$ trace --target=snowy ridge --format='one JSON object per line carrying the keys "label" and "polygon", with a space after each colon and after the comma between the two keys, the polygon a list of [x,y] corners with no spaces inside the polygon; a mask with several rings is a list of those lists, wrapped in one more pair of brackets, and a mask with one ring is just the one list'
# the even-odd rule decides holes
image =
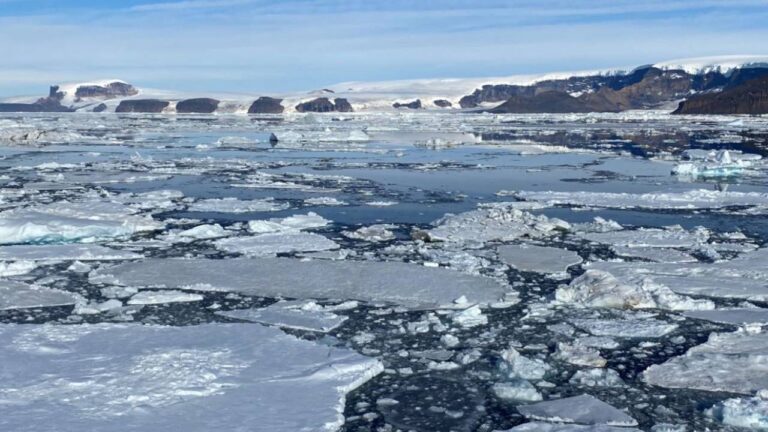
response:
{"label": "snowy ridge", "polygon": [[654,64],[653,67],[665,70],[683,70],[690,74],[704,74],[712,72],[718,72],[726,75],[737,69],[768,67],[768,55],[729,55],[727,56],[715,56],[672,60]]}

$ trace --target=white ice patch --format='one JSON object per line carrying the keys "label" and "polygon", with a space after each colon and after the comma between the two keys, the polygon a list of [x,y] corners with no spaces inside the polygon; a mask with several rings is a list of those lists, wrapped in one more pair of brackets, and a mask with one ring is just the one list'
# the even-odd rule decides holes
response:
{"label": "white ice patch", "polygon": [[726,425],[749,429],[760,430],[764,431],[768,429],[768,391],[764,390],[758,393],[758,396],[750,398],[736,398],[728,399],[717,404],[707,411],[708,414]]}
{"label": "white ice patch", "polygon": [[83,261],[96,261],[127,260],[143,258],[143,256],[132,252],[113,249],[93,244],[60,244],[58,245],[22,245],[0,246],[0,261],[34,261],[41,262],[74,260]]}
{"label": "white ice patch", "polygon": [[150,217],[135,215],[135,210],[118,203],[103,201],[92,201],[90,202],[60,202],[11,210],[0,213],[0,244],[76,242],[91,242],[104,239],[128,237],[137,232],[157,230],[163,228],[164,224],[154,220]]}
{"label": "white ice patch", "polygon": [[504,400],[509,400],[521,402],[534,402],[542,400],[542,396],[534,386],[529,382],[520,378],[494,384],[491,389],[497,397]]}
{"label": "white ice patch", "polygon": [[601,319],[576,319],[569,321],[575,326],[596,336],[603,336],[623,338],[657,338],[662,337],[674,331],[679,327],[675,324],[667,323],[663,321],[652,319],[619,319],[615,320]]}
{"label": "white ice patch", "polygon": [[231,232],[226,230],[220,224],[204,224],[206,225],[201,225],[179,232],[177,236],[185,239],[194,240],[199,240],[212,239],[226,237],[233,234]]}
{"label": "white ice patch", "polygon": [[635,246],[630,247],[626,246],[611,246],[611,249],[618,255],[624,257],[638,258],[655,262],[676,263],[688,263],[697,262],[698,260],[689,254],[675,249],[643,246],[639,247]]}
{"label": "white ice patch", "polygon": [[517,406],[518,411],[528,419],[587,425],[628,426],[637,426],[637,421],[622,411],[592,396],[584,395],[541,402],[531,405]]}
{"label": "white ice patch", "polygon": [[26,309],[33,308],[74,305],[78,300],[78,296],[69,292],[45,288],[14,281],[0,280],[0,310]]}
{"label": "white ice patch", "polygon": [[393,240],[396,236],[389,230],[397,227],[395,225],[385,224],[379,224],[360,228],[353,231],[343,231],[342,234],[346,237],[351,239],[372,242],[381,242]]}
{"label": "white ice patch", "polygon": [[305,215],[295,215],[284,218],[276,218],[268,220],[254,220],[249,222],[248,226],[250,231],[254,233],[269,233],[283,231],[302,230],[325,227],[332,222],[313,212],[310,212]]}
{"label": "white ice patch", "polygon": [[689,349],[684,355],[670,359],[663,364],[650,366],[643,374],[643,378],[648,384],[671,388],[685,388],[710,391],[722,391],[743,394],[751,394],[768,386],[768,333],[735,332],[735,333],[712,334],[707,342]]}
{"label": "white ice patch", "polygon": [[217,312],[217,314],[226,317],[281,327],[320,332],[328,332],[336,328],[348,319],[346,317],[335,314],[312,302],[282,301],[261,309],[247,309]]}
{"label": "white ice patch", "polygon": [[19,432],[45,430],[72,432],[84,430],[117,431],[183,431],[241,430],[245,424],[249,430],[266,432],[335,431],[342,425],[346,394],[379,373],[383,368],[379,362],[350,351],[323,346],[286,335],[277,329],[250,324],[213,324],[179,327],[102,324],[71,326],[0,326],[0,370],[4,378],[0,384],[0,422],[4,430]]}
{"label": "white ice patch", "polygon": [[311,198],[304,199],[304,204],[314,206],[344,206],[349,204],[344,201],[339,200],[333,197],[315,197]]}
{"label": "white ice patch", "polygon": [[601,425],[583,425],[554,423],[530,422],[512,428],[505,431],[498,431],[501,432],[640,432],[640,429],[632,428]]}
{"label": "white ice patch", "polygon": [[683,192],[661,192],[640,194],[624,193],[584,192],[561,192],[549,191],[537,192],[521,191],[514,194],[517,198],[529,201],[534,201],[551,206],[562,205],[607,208],[632,208],[689,210],[702,209],[716,209],[734,206],[752,207],[760,214],[768,212],[768,193],[748,192],[734,192],[700,189]]}
{"label": "white ice patch", "polygon": [[289,203],[276,202],[273,198],[269,198],[257,200],[242,200],[228,197],[229,198],[211,199],[206,199],[195,202],[188,206],[188,211],[197,212],[243,213],[254,212],[266,212],[281,211],[290,208]]}
{"label": "white ice patch", "polygon": [[687,317],[720,323],[736,325],[757,324],[764,325],[768,324],[768,309],[762,308],[745,308],[743,309],[723,309],[695,311],[686,311],[683,315]]}
{"label": "white ice patch", "polygon": [[596,243],[607,244],[618,247],[635,248],[675,248],[692,247],[706,242],[709,236],[704,230],[688,231],[681,228],[660,229],[652,228],[648,229],[642,228],[635,230],[627,230],[598,233],[581,233],[577,236]]}
{"label": "white ice patch", "polygon": [[500,259],[505,263],[521,271],[542,273],[545,274],[564,274],[570,266],[577,265],[583,261],[581,257],[576,253],[568,250],[556,248],[522,244],[520,245],[506,245],[498,247],[497,250]]}
{"label": "white ice patch", "polygon": [[203,300],[203,296],[199,294],[189,293],[181,291],[169,290],[165,290],[161,291],[142,291],[132,296],[128,302],[131,305],[148,305],[172,303],[195,302]]}
{"label": "white ice patch", "polygon": [[216,241],[215,246],[219,249],[231,253],[237,253],[254,257],[274,256],[279,253],[308,252],[335,250],[340,248],[339,244],[319,234],[293,231],[261,234],[245,237],[228,238]]}
{"label": "white ice patch", "polygon": [[449,270],[399,262],[317,261],[306,261],[291,259],[256,258],[250,259],[240,258],[223,260],[207,259],[150,259],[96,270],[90,274],[92,282],[141,287],[183,288],[218,291],[232,291],[250,295],[304,299],[352,299],[375,302],[390,302],[414,308],[434,308],[443,305],[452,305],[454,300],[464,295],[470,303],[488,304],[500,299],[507,291],[506,287],[489,278],[467,275]]}

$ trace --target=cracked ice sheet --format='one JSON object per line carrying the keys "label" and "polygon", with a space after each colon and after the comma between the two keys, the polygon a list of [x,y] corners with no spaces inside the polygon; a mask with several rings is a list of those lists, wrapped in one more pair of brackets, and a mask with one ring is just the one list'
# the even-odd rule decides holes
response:
{"label": "cracked ice sheet", "polygon": [[283,258],[237,258],[228,260],[200,259],[151,259],[99,269],[91,273],[91,282],[140,287],[154,287],[237,292],[247,295],[309,299],[359,300],[373,302],[389,302],[416,309],[430,309],[453,305],[453,301],[465,295],[468,303],[492,304],[508,292],[509,288],[489,278],[462,274],[455,271],[400,262],[324,261],[307,261]]}
{"label": "cracked ice sheet", "polygon": [[60,202],[15,209],[0,213],[0,244],[71,242],[91,242],[95,240],[127,237],[137,232],[157,230],[163,228],[164,224],[149,217],[137,215],[135,210],[116,202],[102,201],[70,202]]}
{"label": "cracked ice sheet", "polygon": [[216,312],[221,316],[280,327],[320,332],[327,332],[333,330],[347,320],[347,316],[341,316],[325,310],[320,306],[312,302],[281,301],[265,308],[224,311]]}
{"label": "cracked ice sheet", "polygon": [[69,326],[36,326],[0,325],[0,375],[6,377],[0,384],[0,429],[17,432],[47,430],[70,432],[86,430],[147,432],[177,430],[206,432],[211,430],[280,432],[336,430],[342,425],[346,394],[383,370],[379,362],[348,350],[323,346],[289,336],[277,329],[251,324],[211,324],[181,327],[101,324]]}
{"label": "cracked ice sheet", "polygon": [[765,360],[768,355],[768,333],[758,333],[737,332],[731,333],[712,334],[707,342],[689,349],[684,355],[670,359],[663,364],[650,366],[643,374],[643,380],[649,384],[670,388],[685,388],[710,391],[723,391],[741,394],[751,394],[759,390],[768,388],[768,364]]}
{"label": "cracked ice sheet", "polygon": [[498,247],[497,250],[501,261],[521,271],[525,271],[549,274],[564,274],[570,266],[577,265],[583,262],[581,257],[576,253],[568,250],[550,247],[521,244],[522,245],[506,245]]}
{"label": "cracked ice sheet", "polygon": [[745,253],[735,259],[713,263],[693,263],[682,265],[675,263],[637,263],[597,262],[589,264],[589,269],[598,270],[609,273],[628,286],[639,286],[646,278],[679,294],[708,296],[709,297],[736,298],[763,301],[768,300],[768,269],[765,265],[768,260],[768,247]]}
{"label": "cracked ice sheet", "polygon": [[288,231],[282,232],[261,234],[247,237],[228,238],[216,241],[215,246],[222,251],[256,257],[273,256],[279,253],[304,252],[314,252],[340,249],[339,244],[319,234],[312,233]]}
{"label": "cracked ice sheet", "polygon": [[609,208],[632,208],[685,210],[704,209],[718,209],[727,207],[738,206],[752,207],[753,214],[761,214],[768,213],[768,193],[746,192],[725,192],[712,190],[701,189],[682,192],[662,192],[639,194],[625,193],[581,192],[565,192],[545,191],[541,192],[521,191],[514,194],[517,198],[527,201],[534,201],[551,206],[562,205]]}
{"label": "cracked ice sheet", "polygon": [[77,301],[78,297],[74,294],[64,291],[40,287],[20,282],[12,281],[0,280],[0,310],[26,309],[31,308],[74,305]]}
{"label": "cracked ice sheet", "polygon": [[126,260],[143,258],[144,256],[131,252],[113,249],[93,244],[61,244],[57,245],[24,245],[0,246],[0,261],[52,261],[75,260],[83,261],[114,260]]}

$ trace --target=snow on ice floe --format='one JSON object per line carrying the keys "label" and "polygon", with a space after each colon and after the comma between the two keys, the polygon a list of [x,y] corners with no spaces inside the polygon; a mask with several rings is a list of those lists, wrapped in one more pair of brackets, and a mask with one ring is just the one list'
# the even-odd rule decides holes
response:
{"label": "snow on ice floe", "polygon": [[359,228],[353,231],[343,231],[342,234],[346,237],[351,239],[372,242],[383,242],[392,240],[395,238],[395,234],[389,230],[396,228],[396,225],[386,224],[378,224]]}
{"label": "snow on ice floe", "polygon": [[713,333],[707,342],[689,349],[684,355],[670,359],[663,364],[650,366],[643,374],[644,381],[652,385],[670,388],[684,388],[711,391],[721,391],[742,394],[750,394],[768,387],[768,364],[765,360],[768,355],[768,333],[755,333],[744,331],[730,333]]}
{"label": "snow on ice floe", "polygon": [[638,248],[690,248],[706,242],[709,237],[709,233],[703,230],[699,231],[688,231],[679,227],[671,227],[667,229],[647,228],[641,228],[634,230],[629,230],[602,232],[578,233],[578,236],[592,242],[611,245],[613,247]]}
{"label": "snow on ice floe", "polygon": [[328,332],[336,328],[346,321],[347,317],[332,313],[333,308],[326,308],[313,302],[291,301],[281,301],[267,307],[258,309],[247,309],[217,312],[218,315],[236,319],[287,328],[319,332]]}
{"label": "snow on ice floe", "polygon": [[497,248],[497,252],[501,261],[520,271],[534,272],[548,274],[565,274],[568,268],[582,263],[582,259],[576,252],[557,248],[523,244],[519,245],[505,245]]}
{"label": "snow on ice floe", "polygon": [[334,197],[314,197],[310,198],[304,199],[304,204],[312,206],[345,206],[349,204],[344,201],[338,199]]}
{"label": "snow on ice floe", "polygon": [[575,319],[569,321],[575,326],[595,336],[605,336],[623,338],[658,338],[666,335],[676,330],[678,325],[654,319],[628,318],[630,319]]}
{"label": "snow on ice floe", "polygon": [[583,425],[554,423],[530,422],[512,428],[505,431],[497,431],[500,432],[640,432],[640,429],[625,427],[621,427],[602,425]]}
{"label": "snow on ice floe", "polygon": [[130,305],[147,305],[173,303],[194,302],[203,300],[203,295],[180,291],[172,290],[163,290],[161,291],[142,291],[137,293],[130,298],[127,303]]}
{"label": "snow on ice floe", "polygon": [[212,324],[180,327],[101,324],[69,326],[0,325],[0,370],[5,378],[0,385],[0,429],[19,432],[45,430],[72,432],[83,430],[118,431],[186,431],[241,430],[246,424],[249,430],[269,432],[309,430],[335,431],[342,425],[346,394],[382,371],[381,363],[348,350],[319,345],[289,336],[277,329],[251,324]]}
{"label": "snow on ice floe", "polygon": [[613,208],[636,208],[660,210],[668,209],[673,210],[717,209],[729,207],[750,207],[751,213],[759,214],[768,213],[768,193],[750,192],[735,192],[699,189],[682,192],[660,192],[639,194],[627,193],[585,192],[566,192],[544,191],[540,192],[522,191],[513,194],[519,199],[536,202],[550,206],[564,205],[582,207]]}
{"label": "snow on ice floe", "polygon": [[546,401],[517,407],[518,411],[528,419],[564,423],[572,423],[586,425],[629,426],[637,426],[637,421],[622,411],[590,395],[585,395]]}
{"label": "snow on ice floe", "polygon": [[449,270],[399,262],[309,261],[280,258],[236,258],[227,260],[204,259],[149,259],[131,264],[127,263],[95,270],[90,276],[92,282],[137,287],[155,287],[238,292],[248,295],[305,299],[351,299],[374,302],[390,302],[412,308],[434,308],[444,305],[455,308],[454,301],[465,295],[469,306],[475,303],[490,304],[501,298],[508,291],[507,287],[489,278],[467,275]]}
{"label": "snow on ice floe", "polygon": [[231,231],[228,231],[218,224],[204,224],[178,232],[174,237],[178,239],[184,239],[193,241],[196,240],[203,240],[220,238],[229,236],[233,234]]}
{"label": "snow on ice floe", "polygon": [[649,263],[595,262],[588,265],[589,269],[608,275],[620,284],[633,290],[640,290],[651,287],[680,294],[764,301],[768,299],[768,270],[765,265],[768,255],[768,248],[763,248],[747,252],[732,260],[718,261],[714,263],[687,263],[683,265],[676,263]]}
{"label": "snow on ice floe", "polygon": [[147,216],[136,215],[137,211],[120,203],[105,201],[72,202],[62,201],[51,204],[46,204],[14,209],[0,213],[0,244],[76,242],[90,242],[107,239],[128,237],[137,232],[158,230],[165,225]]}
{"label": "snow on ice floe", "polygon": [[236,198],[221,198],[219,199],[206,199],[195,202],[188,206],[188,211],[199,212],[243,213],[254,212],[264,212],[281,211],[290,208],[290,204],[276,201],[272,198],[253,200],[240,200]]}
{"label": "snow on ice floe", "polygon": [[0,246],[0,261],[63,261],[67,260],[88,261],[96,261],[129,260],[143,258],[143,256],[132,252],[113,249],[98,245],[92,244],[51,244],[49,245],[20,245]]}
{"label": "snow on ice floe", "polygon": [[313,212],[310,212],[305,215],[299,214],[283,218],[275,218],[267,220],[255,220],[249,221],[248,225],[249,231],[260,234],[290,231],[296,231],[317,228],[321,228],[328,225],[332,222]]}
{"label": "snow on ice floe", "polygon": [[218,240],[214,243],[217,249],[231,253],[236,253],[256,257],[273,256],[280,253],[328,251],[339,249],[340,245],[320,234],[292,231],[260,234],[246,237],[235,237]]}
{"label": "snow on ice floe", "polygon": [[731,398],[719,403],[707,410],[707,414],[726,425],[748,429],[761,430],[768,430],[768,390],[763,390],[758,392],[755,397],[747,398]]}
{"label": "snow on ice floe", "polygon": [[687,253],[676,249],[645,246],[614,246],[610,249],[619,256],[624,257],[639,258],[645,260],[656,262],[671,263],[688,263],[699,262],[696,258]]}
{"label": "snow on ice floe", "polygon": [[24,309],[33,308],[74,305],[78,300],[78,296],[65,291],[50,289],[15,281],[0,280],[0,310]]}

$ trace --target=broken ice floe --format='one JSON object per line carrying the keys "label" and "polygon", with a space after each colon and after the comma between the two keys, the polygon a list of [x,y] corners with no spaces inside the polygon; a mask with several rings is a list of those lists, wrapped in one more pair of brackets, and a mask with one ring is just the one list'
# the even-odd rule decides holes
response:
{"label": "broken ice floe", "polygon": [[271,325],[279,327],[320,332],[329,332],[342,324],[348,318],[331,312],[332,308],[325,308],[313,302],[281,301],[267,307],[258,309],[246,309],[216,312],[217,314],[225,317]]}
{"label": "broken ice floe", "polygon": [[731,398],[717,404],[708,410],[707,413],[724,424],[741,428],[757,430],[768,430],[768,390],[763,390],[758,392],[755,397],[747,398]]}
{"label": "broken ice floe", "polygon": [[682,177],[729,177],[741,175],[745,171],[753,166],[762,159],[760,155],[754,154],[744,154],[739,151],[720,150],[711,152],[692,150],[687,150],[683,155],[691,161],[678,163],[672,170],[672,173]]}
{"label": "broken ice floe", "polygon": [[568,250],[550,247],[522,244],[520,245],[506,245],[498,247],[497,250],[501,261],[521,271],[534,272],[548,274],[557,274],[561,275],[565,273],[569,267],[582,263],[582,258],[576,253]]}
{"label": "broken ice floe", "polygon": [[768,387],[768,364],[765,360],[768,355],[768,333],[755,333],[740,331],[733,333],[713,333],[707,342],[689,349],[683,356],[675,357],[659,365],[653,365],[643,373],[644,380],[649,384],[671,388],[685,388],[712,391],[722,391],[743,394],[750,394]]}
{"label": "broken ice floe", "polygon": [[627,426],[637,426],[637,421],[622,411],[592,396],[586,394],[578,396],[541,402],[529,405],[517,406],[518,411],[527,418],[535,420],[588,425]]}
{"label": "broken ice floe", "polygon": [[218,199],[207,199],[196,201],[188,206],[188,211],[197,212],[245,213],[252,212],[266,212],[281,211],[290,208],[290,204],[276,201],[272,198],[261,199],[257,200],[240,200],[236,198],[222,198]]}
{"label": "broken ice floe", "polygon": [[383,368],[379,362],[347,350],[318,345],[289,336],[276,329],[250,324],[214,324],[180,327],[168,327],[114,324],[67,326],[0,325],[0,370],[6,378],[0,384],[0,423],[4,430],[23,432],[43,429],[70,432],[84,430],[161,431],[182,429],[188,431],[237,430],[246,425],[253,431],[336,430],[344,423],[343,412],[346,394],[379,373]]}
{"label": "broken ice floe", "polygon": [[0,310],[23,309],[46,307],[74,305],[78,301],[79,297],[74,294],[64,291],[46,288],[15,281],[0,280]]}
{"label": "broken ice floe", "polygon": [[676,210],[719,209],[729,207],[751,207],[751,214],[762,214],[768,212],[768,194],[756,192],[734,192],[701,189],[682,192],[664,192],[637,194],[627,193],[587,192],[564,192],[546,191],[538,192],[520,191],[513,195],[519,199],[527,201],[533,201],[550,206],[565,205],[570,206],[608,208],[636,208],[662,210],[667,209]]}
{"label": "broken ice floe", "polygon": [[131,297],[127,303],[131,305],[147,305],[173,303],[194,302],[203,300],[203,295],[180,291],[172,290],[163,290],[161,291],[141,291]]}
{"label": "broken ice floe", "polygon": [[207,259],[150,259],[98,269],[91,273],[91,282],[141,287],[181,288],[218,291],[232,291],[250,295],[304,299],[352,299],[375,302],[389,302],[415,308],[455,307],[454,300],[465,295],[469,305],[476,303],[487,304],[495,302],[507,292],[508,288],[489,278],[467,275],[448,270],[398,262],[312,261],[290,259],[256,258],[250,259],[240,258],[223,260]]}
{"label": "broken ice floe", "polygon": [[106,239],[127,237],[138,232],[161,229],[164,224],[154,220],[151,217],[136,215],[136,210],[115,202],[102,201],[70,202],[63,201],[54,203],[10,210],[0,213],[0,244],[74,242],[89,242]]}

